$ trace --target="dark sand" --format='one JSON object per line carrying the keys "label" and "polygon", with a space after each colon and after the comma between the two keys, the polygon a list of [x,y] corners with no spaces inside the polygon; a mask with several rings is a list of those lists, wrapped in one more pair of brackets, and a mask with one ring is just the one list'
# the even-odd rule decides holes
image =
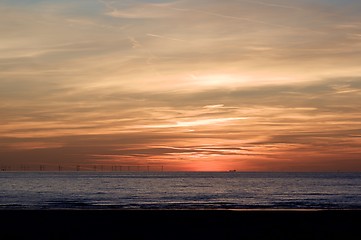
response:
{"label": "dark sand", "polygon": [[72,210],[1,210],[0,217],[1,240],[10,239],[272,239],[361,239],[361,210],[348,210],[297,211],[254,211],[206,210]]}

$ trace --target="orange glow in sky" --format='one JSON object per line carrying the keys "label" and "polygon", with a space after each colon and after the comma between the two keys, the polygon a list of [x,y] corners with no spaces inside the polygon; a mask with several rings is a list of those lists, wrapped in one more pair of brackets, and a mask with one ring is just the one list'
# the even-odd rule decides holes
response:
{"label": "orange glow in sky", "polygon": [[248,1],[183,0],[179,1],[156,0],[122,1],[37,0],[25,1],[14,0],[0,2],[0,153],[0,166],[36,165],[65,166],[88,165],[163,166],[170,171],[226,171],[232,169],[240,171],[361,171],[361,2],[356,0],[322,0],[310,1],[302,0]]}

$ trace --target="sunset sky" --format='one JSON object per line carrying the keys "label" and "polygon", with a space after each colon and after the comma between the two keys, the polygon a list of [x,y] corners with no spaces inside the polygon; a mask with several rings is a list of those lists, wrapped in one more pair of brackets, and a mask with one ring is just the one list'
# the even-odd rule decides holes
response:
{"label": "sunset sky", "polygon": [[155,0],[1,0],[0,5],[0,165],[88,165],[161,166],[170,171],[222,171],[232,169],[240,171],[361,171],[361,0],[181,0],[177,1]]}

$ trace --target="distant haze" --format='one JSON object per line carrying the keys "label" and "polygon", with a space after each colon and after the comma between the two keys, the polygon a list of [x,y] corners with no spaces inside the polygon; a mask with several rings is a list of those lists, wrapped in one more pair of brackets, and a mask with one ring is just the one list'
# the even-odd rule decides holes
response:
{"label": "distant haze", "polygon": [[357,0],[206,0],[136,0],[117,1],[105,0],[28,0],[2,0],[0,7],[0,166],[40,165],[63,166],[89,165],[94,166],[103,165],[164,167],[173,171],[220,171],[234,169],[241,171],[361,171],[361,1]]}

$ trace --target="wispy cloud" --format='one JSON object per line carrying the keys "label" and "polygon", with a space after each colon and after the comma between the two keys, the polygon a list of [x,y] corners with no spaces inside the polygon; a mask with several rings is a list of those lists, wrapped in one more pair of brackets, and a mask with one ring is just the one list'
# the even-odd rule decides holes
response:
{"label": "wispy cloud", "polygon": [[257,4],[265,6],[272,7],[287,9],[296,10],[305,10],[299,7],[293,6],[281,4],[277,4],[269,2],[259,1],[240,0],[243,2],[245,2],[253,4]]}
{"label": "wispy cloud", "polygon": [[158,4],[154,3],[140,3],[134,2],[130,4],[125,4],[120,7],[116,7],[116,2],[110,2],[99,0],[99,2],[103,4],[107,9],[106,15],[116,18],[135,19],[154,19],[167,17],[171,17],[172,15],[165,11],[161,11],[160,7],[168,6],[168,3],[163,4],[159,3]]}
{"label": "wispy cloud", "polygon": [[239,21],[243,21],[260,24],[274,27],[289,28],[291,28],[289,26],[271,23],[269,22],[262,21],[255,19],[243,17],[234,16],[230,15],[222,14],[219,13],[202,10],[197,9],[193,9],[181,8],[174,7],[170,8],[179,11],[183,11],[194,12],[200,14],[205,14],[210,16],[223,18],[233,20]]}
{"label": "wispy cloud", "polygon": [[147,33],[149,34],[145,34],[148,36],[158,38],[169,40],[175,41],[186,42],[188,42],[182,39],[177,38],[173,38],[165,36],[155,34]]}

